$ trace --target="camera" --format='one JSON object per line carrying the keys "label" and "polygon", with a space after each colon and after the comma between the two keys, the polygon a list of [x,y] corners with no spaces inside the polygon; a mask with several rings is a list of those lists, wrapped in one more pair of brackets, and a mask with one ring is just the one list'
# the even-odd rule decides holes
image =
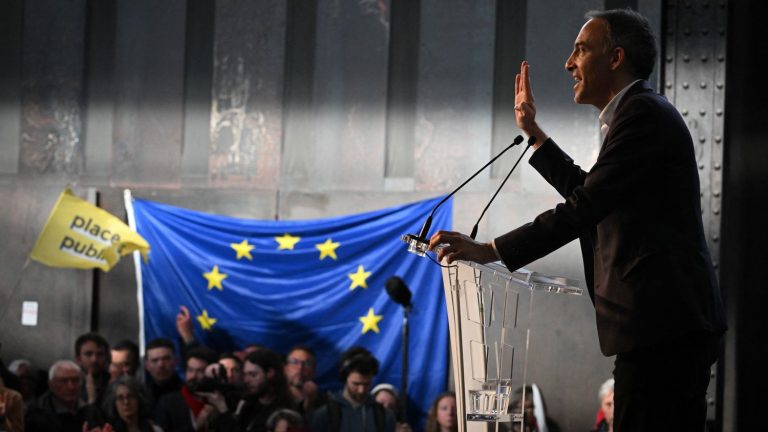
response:
{"label": "camera", "polygon": [[187,387],[191,393],[208,392],[214,392],[218,391],[224,394],[226,394],[236,388],[234,386],[227,382],[226,377],[218,378],[206,377],[199,380],[192,381],[187,383]]}
{"label": "camera", "polygon": [[223,365],[218,365],[218,367],[213,370],[213,377],[207,376],[201,379],[188,382],[187,387],[191,393],[206,392],[215,392],[217,391],[226,394],[236,388],[228,382],[226,370]]}

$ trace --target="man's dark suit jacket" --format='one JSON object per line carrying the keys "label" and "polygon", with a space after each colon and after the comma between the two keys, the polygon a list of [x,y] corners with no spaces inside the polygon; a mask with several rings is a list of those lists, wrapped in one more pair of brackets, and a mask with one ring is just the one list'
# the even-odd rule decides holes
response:
{"label": "man's dark suit jacket", "polygon": [[692,140],[686,124],[675,108],[662,96],[653,92],[647,82],[641,81],[632,86],[621,100],[594,166],[588,173],[583,171],[550,139],[543,143],[530,158],[530,163],[566,200],[551,210],[541,214],[534,221],[495,239],[495,245],[505,265],[514,270],[557,249],[576,238],[580,238],[588,289],[595,307],[598,333],[602,352],[608,356],[671,340],[691,331],[704,330],[718,335],[725,330],[724,314],[718,286],[705,239],[701,216],[699,178]]}

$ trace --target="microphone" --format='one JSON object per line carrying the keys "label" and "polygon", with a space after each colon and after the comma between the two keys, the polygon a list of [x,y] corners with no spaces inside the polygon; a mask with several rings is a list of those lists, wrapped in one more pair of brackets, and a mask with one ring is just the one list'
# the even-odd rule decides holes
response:
{"label": "microphone", "polygon": [[412,307],[411,301],[412,293],[402,279],[397,276],[392,276],[385,282],[386,290],[391,299],[395,302],[403,306],[402,343],[402,366],[401,389],[402,394],[399,399],[399,406],[401,419],[407,418],[407,404],[408,364],[409,330],[408,315]]}
{"label": "microphone", "polygon": [[490,205],[496,197],[515,169],[528,149],[536,142],[536,136],[530,136],[527,142],[527,145],[515,163],[499,186],[496,191],[483,210],[480,216],[474,225],[471,232],[470,237],[474,240],[476,236],[478,229],[478,225],[480,221],[486,212]]}
{"label": "microphone", "polygon": [[412,294],[411,292],[403,280],[397,276],[391,276],[386,282],[386,289],[387,293],[392,300],[407,309],[411,309],[411,302]]}
{"label": "microphone", "polygon": [[431,226],[433,216],[438,208],[446,201],[480,173],[499,158],[503,154],[516,145],[520,144],[525,139],[519,134],[513,141],[513,142],[466,180],[448,195],[445,197],[434,207],[418,235],[406,234],[401,237],[401,240],[408,244],[408,252],[414,253],[420,256],[425,256],[429,246],[427,235]]}

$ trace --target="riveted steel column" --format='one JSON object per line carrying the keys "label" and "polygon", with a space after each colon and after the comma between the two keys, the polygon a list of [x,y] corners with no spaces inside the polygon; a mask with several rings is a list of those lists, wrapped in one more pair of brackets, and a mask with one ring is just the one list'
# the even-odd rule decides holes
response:
{"label": "riveted steel column", "polygon": [[700,174],[703,220],[709,247],[716,266],[719,258],[720,221],[722,186],[722,170],[725,79],[725,42],[727,1],[696,0],[669,1],[667,5],[664,50],[664,93],[678,108],[684,117],[693,137]]}
{"label": "riveted steel column", "polygon": [[[665,30],[663,34],[663,72],[664,92],[683,115],[693,138],[700,178],[702,215],[705,233],[715,268],[719,268],[722,195],[722,177],[724,134],[725,72],[726,46],[727,1],[695,0],[671,0],[666,3],[665,20]],[[721,423],[722,401],[717,400],[717,367],[713,365],[710,385],[707,393],[708,401],[707,419],[718,431]]]}

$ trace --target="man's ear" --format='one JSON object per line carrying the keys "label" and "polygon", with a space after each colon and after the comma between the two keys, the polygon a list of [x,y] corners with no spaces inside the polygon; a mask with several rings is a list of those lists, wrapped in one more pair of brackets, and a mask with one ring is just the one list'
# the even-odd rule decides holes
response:
{"label": "man's ear", "polygon": [[626,54],[624,48],[619,46],[615,46],[617,47],[612,48],[611,53],[610,64],[612,70],[618,70],[621,66],[626,64]]}
{"label": "man's ear", "polygon": [[276,371],[275,373],[275,369],[271,369],[271,368],[267,371],[266,378],[270,380],[274,378]]}

